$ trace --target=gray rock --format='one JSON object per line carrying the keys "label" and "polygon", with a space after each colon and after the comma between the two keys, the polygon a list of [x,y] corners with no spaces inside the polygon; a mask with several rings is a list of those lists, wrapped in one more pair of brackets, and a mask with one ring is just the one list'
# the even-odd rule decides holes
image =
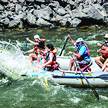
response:
{"label": "gray rock", "polygon": [[33,3],[35,1],[33,0],[26,0],[26,2],[30,2]]}
{"label": "gray rock", "polygon": [[103,7],[108,15],[108,3],[105,3],[103,6]]}
{"label": "gray rock", "polygon": [[36,17],[32,14],[31,13],[27,13],[27,21],[29,24],[30,25],[35,25],[36,21]]}
{"label": "gray rock", "polygon": [[50,8],[49,7],[46,9],[38,10],[34,10],[34,15],[38,18],[43,18],[49,20],[50,20],[50,15],[52,12]]}
{"label": "gray rock", "polygon": [[49,22],[44,20],[44,19],[39,18],[36,22],[36,25],[40,27],[40,26],[47,27],[53,26],[53,24],[49,23]]}
{"label": "gray rock", "polygon": [[15,11],[18,15],[20,13],[18,12],[22,10],[22,6],[20,4],[16,4]]}
{"label": "gray rock", "polygon": [[17,26],[20,28],[23,28],[24,26],[22,21],[19,22],[21,23]]}
{"label": "gray rock", "polygon": [[17,27],[18,27],[19,22],[20,24],[20,19],[16,20],[13,20],[9,22],[9,26],[10,28]]}
{"label": "gray rock", "polygon": [[36,2],[45,3],[45,0],[33,0]]}
{"label": "gray rock", "polygon": [[76,18],[71,21],[73,22],[70,22],[73,27],[77,27],[81,22],[81,20],[77,18]]}
{"label": "gray rock", "polygon": [[4,25],[8,25],[10,21],[8,18],[5,18],[3,22]]}
{"label": "gray rock", "polygon": [[58,1],[54,1],[48,5],[52,8],[58,8],[60,5]]}
{"label": "gray rock", "polygon": [[60,8],[56,8],[55,11],[57,14],[62,16],[66,14],[67,13],[63,7],[58,7]]}
{"label": "gray rock", "polygon": [[4,8],[0,3],[0,11],[3,11],[4,9]]}
{"label": "gray rock", "polygon": [[0,0],[0,4],[8,4],[8,0]]}

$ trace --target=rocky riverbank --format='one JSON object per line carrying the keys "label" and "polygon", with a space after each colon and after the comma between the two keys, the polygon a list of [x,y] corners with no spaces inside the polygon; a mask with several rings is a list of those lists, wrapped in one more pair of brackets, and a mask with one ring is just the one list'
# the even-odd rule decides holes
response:
{"label": "rocky riverbank", "polygon": [[106,0],[0,0],[0,27],[3,28],[16,28],[35,27],[43,27],[54,28],[59,26],[60,27],[77,27],[87,25],[95,25],[93,24],[100,25],[108,25],[108,4]]}

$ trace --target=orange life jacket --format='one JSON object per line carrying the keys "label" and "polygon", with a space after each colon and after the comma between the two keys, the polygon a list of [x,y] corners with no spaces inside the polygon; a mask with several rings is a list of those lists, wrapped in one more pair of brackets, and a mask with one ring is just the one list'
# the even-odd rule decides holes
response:
{"label": "orange life jacket", "polygon": [[58,50],[56,49],[55,48],[52,52],[48,52],[46,55],[45,62],[44,60],[45,63],[49,61],[50,59],[49,54],[52,53],[53,53],[54,57],[53,56],[53,61],[48,65],[45,66],[49,67],[53,67],[54,64],[56,64],[56,58],[57,60],[56,54]]}
{"label": "orange life jacket", "polygon": [[103,44],[101,48],[101,53],[103,57],[108,58],[108,46],[105,44]]}
{"label": "orange life jacket", "polygon": [[[45,51],[45,39],[41,39],[40,42],[42,41],[43,43],[42,48],[41,45],[36,45],[34,46],[35,50],[35,54],[38,55],[38,53],[37,49]],[[42,55],[42,53],[39,54]]]}

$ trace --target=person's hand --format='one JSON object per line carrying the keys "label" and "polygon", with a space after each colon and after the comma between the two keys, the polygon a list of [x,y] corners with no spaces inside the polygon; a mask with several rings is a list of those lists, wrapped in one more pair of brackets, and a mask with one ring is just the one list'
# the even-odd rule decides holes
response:
{"label": "person's hand", "polygon": [[68,33],[68,38],[71,39],[71,37]]}
{"label": "person's hand", "polygon": [[26,53],[28,52],[24,52],[24,56]]}
{"label": "person's hand", "polygon": [[45,64],[44,64],[40,67],[44,68],[45,66]]}
{"label": "person's hand", "polygon": [[73,54],[73,52],[69,52],[68,54]]}
{"label": "person's hand", "polygon": [[100,52],[101,49],[98,49],[97,52]]}
{"label": "person's hand", "polygon": [[97,46],[101,46],[101,44],[99,43],[97,43]]}
{"label": "person's hand", "polygon": [[29,38],[26,38],[27,41],[29,41]]}

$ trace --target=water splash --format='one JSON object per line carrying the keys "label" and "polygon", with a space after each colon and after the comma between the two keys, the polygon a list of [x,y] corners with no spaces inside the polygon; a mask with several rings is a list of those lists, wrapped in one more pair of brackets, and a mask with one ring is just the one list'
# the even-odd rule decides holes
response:
{"label": "water splash", "polygon": [[[27,74],[32,73],[30,74],[34,73],[38,73],[41,71],[37,68],[36,67],[36,63],[33,64],[35,65],[32,65],[28,57],[23,55],[23,52],[16,46],[12,44],[10,43],[12,42],[1,41],[0,44],[0,57],[1,55],[0,60],[0,64],[1,64],[0,66],[2,70],[2,73],[7,74],[7,73],[10,74],[15,73],[20,75],[23,74]],[[9,71],[11,72],[8,72]]]}

